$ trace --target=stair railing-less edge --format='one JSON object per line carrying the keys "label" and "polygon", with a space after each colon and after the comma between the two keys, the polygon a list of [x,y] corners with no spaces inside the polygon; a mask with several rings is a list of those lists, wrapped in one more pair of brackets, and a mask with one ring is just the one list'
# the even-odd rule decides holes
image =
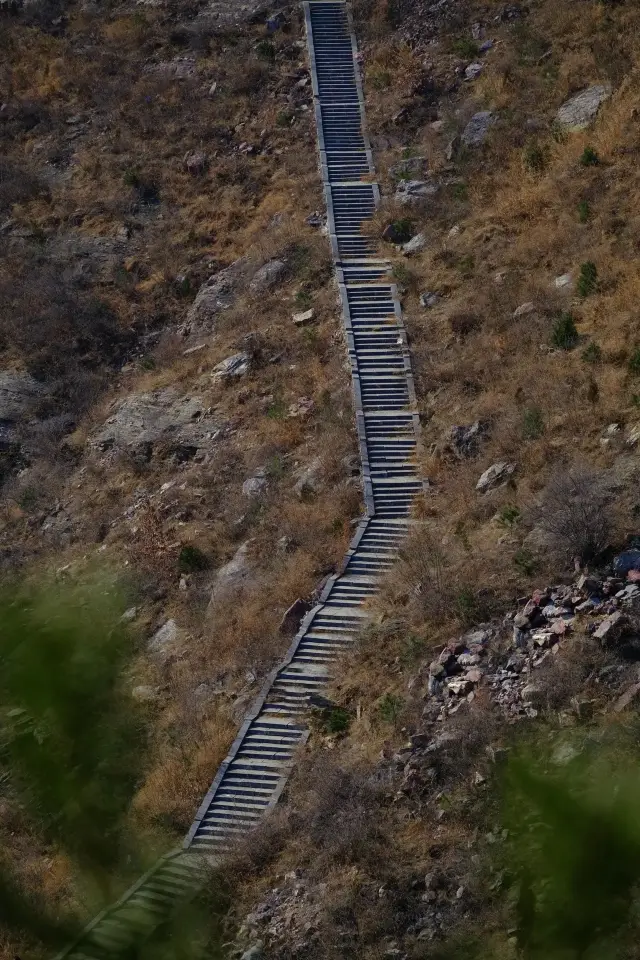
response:
{"label": "stair railing-less edge", "polygon": [[338,574],[328,581],[314,609],[306,616],[285,658],[264,684],[200,807],[182,848],[165,856],[113,905],[101,913],[56,960],[103,960],[105,950],[121,951],[139,938],[150,934],[171,912],[178,901],[192,899],[205,884],[210,867],[220,864],[235,842],[260,823],[279,800],[299,747],[309,735],[304,718],[312,696],[327,687],[333,663],[351,646],[366,621],[368,601],[377,593],[379,580],[392,565],[409,528],[413,504],[426,488],[418,473],[420,430],[409,354],[396,287],[391,280],[390,264],[376,255],[374,242],[363,235],[362,224],[373,215],[380,198],[366,129],[362,88],[357,63],[357,48],[350,13],[344,0],[308,0],[304,6],[321,168],[328,218],[328,227],[342,307],[353,385],[357,431],[362,464],[365,512]]}

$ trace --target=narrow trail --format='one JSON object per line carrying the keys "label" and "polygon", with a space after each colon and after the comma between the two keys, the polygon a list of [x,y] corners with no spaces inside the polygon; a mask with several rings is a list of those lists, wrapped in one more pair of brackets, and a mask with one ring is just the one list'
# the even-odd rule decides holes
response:
{"label": "narrow trail", "polygon": [[106,910],[58,958],[99,960],[105,949],[123,950],[133,940],[155,928],[180,899],[191,899],[205,883],[210,865],[219,863],[236,841],[258,825],[278,801],[294,762],[296,750],[308,738],[306,715],[311,697],[327,688],[335,662],[351,646],[366,621],[368,604],[377,591],[380,579],[392,565],[409,528],[413,504],[425,488],[418,472],[419,424],[408,348],[396,287],[391,281],[390,263],[377,257],[373,242],[362,234],[362,223],[373,215],[380,198],[365,123],[363,93],[357,65],[357,46],[347,5],[343,0],[308,0],[304,6],[313,88],[321,170],[328,215],[329,234],[340,295],[353,384],[356,421],[363,472],[365,513],[338,574],[329,580],[315,608],[307,615],[283,662],[268,678],[200,807],[182,848],[164,857],[115,904]]}

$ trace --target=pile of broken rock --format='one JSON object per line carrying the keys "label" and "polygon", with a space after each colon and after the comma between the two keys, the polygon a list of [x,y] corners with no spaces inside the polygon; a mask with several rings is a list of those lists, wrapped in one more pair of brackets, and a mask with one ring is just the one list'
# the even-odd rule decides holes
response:
{"label": "pile of broken rock", "polygon": [[[520,608],[508,614],[501,623],[484,625],[449,643],[429,666],[427,685],[428,697],[424,718],[439,720],[458,712],[463,703],[473,701],[482,682],[488,688],[492,700],[512,719],[536,716],[540,691],[531,679],[531,672],[559,652],[561,642],[575,632],[592,638],[606,648],[613,649],[626,661],[640,661],[640,549],[633,548],[619,555],[614,561],[613,574],[600,577],[582,573],[573,584],[548,587],[523,600]],[[509,643],[493,644],[497,649],[492,649],[492,640],[504,639],[506,632]]]}

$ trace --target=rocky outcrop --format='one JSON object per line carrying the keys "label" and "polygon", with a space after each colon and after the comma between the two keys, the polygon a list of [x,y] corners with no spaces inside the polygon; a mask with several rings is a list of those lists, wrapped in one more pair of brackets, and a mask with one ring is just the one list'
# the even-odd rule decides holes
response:
{"label": "rocky outcrop", "polygon": [[103,455],[112,452],[129,454],[143,462],[148,462],[155,457],[171,457],[181,461],[204,455],[211,450],[222,429],[222,425],[213,417],[200,397],[182,396],[172,388],[165,388],[149,393],[132,395],[117,403],[115,410],[90,440],[91,447]]}
{"label": "rocky outcrop", "polygon": [[218,603],[237,594],[253,580],[253,571],[250,558],[251,539],[242,544],[229,562],[217,570],[211,589],[208,613],[212,613]]}
{"label": "rocky outcrop", "polygon": [[210,277],[200,288],[189,310],[185,321],[180,331],[185,337],[212,332],[215,328],[215,319],[219,313],[232,307],[236,300],[243,281],[246,277],[247,261],[242,258],[237,260],[229,266]]}

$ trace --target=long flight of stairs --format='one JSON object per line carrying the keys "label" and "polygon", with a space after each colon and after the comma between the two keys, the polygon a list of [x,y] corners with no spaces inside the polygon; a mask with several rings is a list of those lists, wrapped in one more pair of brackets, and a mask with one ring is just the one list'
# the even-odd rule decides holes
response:
{"label": "long flight of stairs", "polygon": [[348,650],[367,621],[368,605],[379,589],[380,580],[393,564],[410,525],[413,505],[425,488],[418,469],[419,427],[409,353],[396,288],[392,281],[389,263],[377,255],[374,243],[361,228],[374,213],[380,198],[366,129],[355,39],[346,3],[341,0],[308,0],[304,5],[321,167],[328,217],[328,229],[340,294],[354,393],[354,403],[363,474],[365,512],[339,573],[328,582],[315,608],[307,615],[282,664],[268,678],[200,807],[182,849],[166,856],[113,906],[99,916],[57,960],[102,960],[105,950],[118,952],[153,930],[178,900],[194,896],[205,882],[207,871],[233,849],[234,843],[258,825],[279,800],[298,750],[308,736],[306,715],[314,696],[321,695],[330,681],[337,660]]}

